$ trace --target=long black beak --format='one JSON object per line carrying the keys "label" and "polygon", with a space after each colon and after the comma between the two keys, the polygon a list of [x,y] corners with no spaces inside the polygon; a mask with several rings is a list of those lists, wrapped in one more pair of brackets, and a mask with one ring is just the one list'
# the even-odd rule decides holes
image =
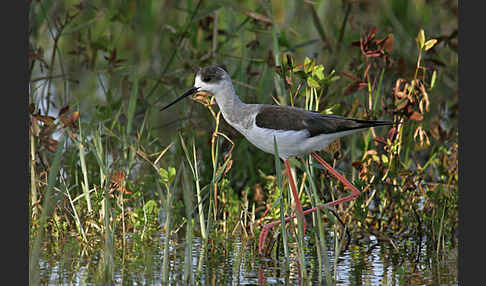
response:
{"label": "long black beak", "polygon": [[195,93],[199,90],[199,87],[192,87],[192,88],[188,90],[171,103],[161,109],[160,111],[162,111],[168,108],[184,98]]}

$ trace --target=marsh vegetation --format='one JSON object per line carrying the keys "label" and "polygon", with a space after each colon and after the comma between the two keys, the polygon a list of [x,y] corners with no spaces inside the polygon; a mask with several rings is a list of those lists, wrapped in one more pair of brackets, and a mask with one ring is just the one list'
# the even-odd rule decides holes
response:
{"label": "marsh vegetation", "polygon": [[[29,2],[29,132],[30,280],[32,284],[198,284],[202,285],[311,282],[386,285],[457,284],[458,168],[457,1],[384,1],[252,1],[56,1],[42,0]],[[244,102],[290,105],[332,114],[365,119],[382,119],[407,122],[390,128],[377,128],[337,140],[319,154],[364,193],[357,200],[307,216],[306,232],[299,231],[299,220],[271,230],[263,255],[258,254],[257,241],[263,224],[295,213],[281,161],[251,145],[222,118],[218,108],[204,97],[189,98],[163,113],[158,110],[192,85],[197,68],[218,64],[230,73],[238,95]],[[310,158],[290,160],[303,206],[314,208],[349,192]]]}

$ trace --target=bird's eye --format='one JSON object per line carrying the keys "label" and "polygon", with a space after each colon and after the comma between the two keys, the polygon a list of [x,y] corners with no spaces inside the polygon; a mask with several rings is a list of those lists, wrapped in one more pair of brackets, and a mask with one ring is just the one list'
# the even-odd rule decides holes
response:
{"label": "bird's eye", "polygon": [[209,76],[203,76],[202,79],[203,82],[210,82],[212,78],[210,77],[212,76],[207,75]]}

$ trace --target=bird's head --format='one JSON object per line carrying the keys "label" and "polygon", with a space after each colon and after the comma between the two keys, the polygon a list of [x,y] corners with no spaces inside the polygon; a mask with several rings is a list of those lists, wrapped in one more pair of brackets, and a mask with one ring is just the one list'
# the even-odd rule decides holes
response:
{"label": "bird's head", "polygon": [[212,66],[199,69],[195,76],[194,86],[188,90],[183,94],[171,103],[160,110],[163,110],[171,106],[182,99],[190,95],[199,94],[205,96],[209,96],[214,95],[217,99],[218,94],[222,94],[228,91],[228,89],[233,90],[232,83],[230,77],[225,70],[217,66]]}

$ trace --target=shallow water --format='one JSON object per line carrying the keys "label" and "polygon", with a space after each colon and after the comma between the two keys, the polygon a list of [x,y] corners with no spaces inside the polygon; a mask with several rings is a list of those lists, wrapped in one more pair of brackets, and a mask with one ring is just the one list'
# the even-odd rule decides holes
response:
{"label": "shallow water", "polygon": [[[171,285],[325,285],[325,268],[320,266],[313,244],[308,244],[305,252],[307,279],[301,279],[296,256],[296,245],[290,244],[290,258],[287,263],[283,256],[276,260],[274,252],[271,256],[261,256],[256,253],[255,240],[243,240],[238,237],[230,237],[209,242],[204,248],[200,239],[196,237],[192,241],[192,265],[191,272],[184,268],[186,243],[172,240],[169,249],[169,271],[168,278]],[[373,235],[363,242],[351,244],[339,254],[335,279],[338,285],[457,285],[457,247],[447,247],[439,257],[427,244],[425,238],[417,239],[396,240],[392,243],[378,240]],[[58,247],[54,254],[46,248],[41,259],[41,285],[108,285],[110,280],[112,285],[163,285],[162,270],[164,234],[152,238],[149,243],[137,243],[127,238],[127,249],[115,249],[113,263],[108,263],[103,258],[105,253],[103,247],[96,251],[84,249],[76,243],[65,243]],[[331,241],[328,245],[329,261],[332,269],[335,259]]]}

